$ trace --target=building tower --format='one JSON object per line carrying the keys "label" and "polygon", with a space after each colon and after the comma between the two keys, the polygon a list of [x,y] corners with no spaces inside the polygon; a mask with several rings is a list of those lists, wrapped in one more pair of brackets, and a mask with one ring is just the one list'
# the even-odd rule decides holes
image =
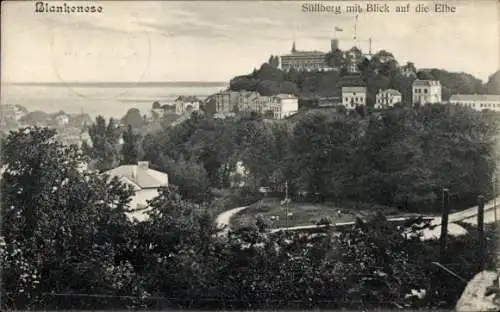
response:
{"label": "building tower", "polygon": [[295,41],[293,43],[291,52],[294,53],[292,52],[296,52],[296,48]]}
{"label": "building tower", "polygon": [[336,39],[332,39],[331,42],[331,50],[332,52],[337,50],[339,48],[339,44],[338,39],[334,38]]}

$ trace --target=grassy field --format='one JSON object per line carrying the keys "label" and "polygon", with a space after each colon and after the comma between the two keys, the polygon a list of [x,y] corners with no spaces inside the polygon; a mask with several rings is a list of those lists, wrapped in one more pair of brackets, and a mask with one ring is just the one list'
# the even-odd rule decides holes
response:
{"label": "grassy field", "polygon": [[[380,211],[387,216],[403,215],[397,209],[374,205],[347,203],[338,204],[327,202],[323,204],[313,203],[291,202],[288,206],[288,226],[312,225],[318,223],[322,218],[327,218],[332,222],[337,223],[354,221],[357,215],[363,218],[370,218]],[[234,227],[238,227],[247,226],[255,223],[258,217],[261,216],[270,224],[271,228],[287,227],[286,214],[286,210],[284,206],[280,205],[280,199],[274,198],[265,198],[254,205],[235,215],[231,220]]]}

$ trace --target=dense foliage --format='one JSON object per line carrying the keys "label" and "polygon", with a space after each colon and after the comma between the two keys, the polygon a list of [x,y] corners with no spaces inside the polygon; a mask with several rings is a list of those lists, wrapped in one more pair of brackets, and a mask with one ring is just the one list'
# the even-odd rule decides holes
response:
{"label": "dense foliage", "polygon": [[120,156],[118,145],[121,137],[121,131],[116,120],[110,118],[107,123],[103,116],[98,116],[93,124],[89,127],[88,131],[90,138],[90,142],[83,142],[82,147],[84,153],[92,159],[92,166],[99,170],[104,171],[112,169],[120,163],[121,154]]}
{"label": "dense foliage", "polygon": [[[130,222],[123,212],[132,192],[117,181],[84,169],[85,158],[73,147],[62,146],[51,139],[55,133],[46,129],[24,129],[9,135],[3,146],[4,158],[8,166],[1,179],[2,239],[0,254],[2,265],[2,308],[36,309],[165,308],[251,309],[278,308],[343,308],[357,310],[375,308],[449,308],[453,306],[465,285],[458,279],[434,264],[439,258],[438,242],[423,242],[417,237],[405,237],[406,230],[411,224],[397,227],[380,216],[368,223],[360,222],[340,235],[328,231],[319,236],[299,234],[268,234],[265,224],[230,232],[228,237],[218,235],[208,206],[183,199],[175,186],[164,188],[159,196],[151,201],[150,219],[141,223]],[[469,279],[477,272],[477,232],[470,227],[471,235],[449,239],[448,256],[441,264],[457,273],[460,278]],[[487,234],[488,263],[493,266],[498,229],[488,229]],[[420,298],[412,293],[426,293]]]}
{"label": "dense foliage", "polygon": [[495,163],[495,144],[497,129],[497,114],[490,112],[476,112],[467,108],[442,105],[435,105],[411,109],[400,107],[364,116],[362,112],[338,113],[324,110],[312,111],[297,115],[293,119],[269,122],[256,115],[238,119],[219,120],[195,115],[189,120],[174,128],[167,128],[162,131],[146,136],[143,142],[145,156],[156,168],[174,175],[185,195],[192,199],[189,189],[203,190],[207,187],[225,188],[230,185],[237,162],[241,162],[246,170],[245,185],[256,190],[260,186],[270,186],[275,192],[284,193],[284,184],[288,179],[290,193],[295,196],[302,192],[319,193],[324,199],[361,201],[397,207],[402,209],[422,212],[439,211],[436,204],[443,188],[450,188],[453,208],[464,208],[474,204],[476,196],[480,194],[490,197],[492,193],[492,174]]}

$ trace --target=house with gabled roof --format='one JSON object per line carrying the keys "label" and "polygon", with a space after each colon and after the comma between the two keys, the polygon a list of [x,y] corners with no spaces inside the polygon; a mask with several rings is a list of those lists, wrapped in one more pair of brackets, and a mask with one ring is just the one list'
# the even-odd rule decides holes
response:
{"label": "house with gabled roof", "polygon": [[348,109],[354,109],[358,106],[366,106],[367,88],[364,86],[343,86],[342,89],[342,105]]}
{"label": "house with gabled roof", "polygon": [[377,109],[392,107],[393,106],[397,103],[401,103],[402,101],[402,97],[401,93],[397,90],[393,89],[387,89],[383,90],[379,90],[379,91],[376,96],[376,102],[374,106]]}
{"label": "house with gabled roof", "polygon": [[145,161],[140,161],[135,165],[123,165],[105,172],[103,173],[112,177],[116,177],[123,183],[132,187],[135,192],[129,205],[131,211],[128,216],[139,221],[143,221],[147,219],[147,213],[150,209],[147,202],[158,196],[161,188],[168,186],[169,184],[168,174],[149,168],[149,162]]}
{"label": "house with gabled roof", "polygon": [[420,80],[418,79],[413,82],[412,87],[413,104],[423,105],[428,104],[437,104],[441,103],[442,99],[442,89],[440,81],[434,80]]}

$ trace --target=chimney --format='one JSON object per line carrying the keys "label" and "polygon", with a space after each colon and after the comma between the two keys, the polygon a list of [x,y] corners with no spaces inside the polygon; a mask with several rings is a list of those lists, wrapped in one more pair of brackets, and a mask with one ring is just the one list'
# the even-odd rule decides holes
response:
{"label": "chimney", "polygon": [[145,170],[149,169],[149,162],[147,161],[138,161],[138,167]]}

